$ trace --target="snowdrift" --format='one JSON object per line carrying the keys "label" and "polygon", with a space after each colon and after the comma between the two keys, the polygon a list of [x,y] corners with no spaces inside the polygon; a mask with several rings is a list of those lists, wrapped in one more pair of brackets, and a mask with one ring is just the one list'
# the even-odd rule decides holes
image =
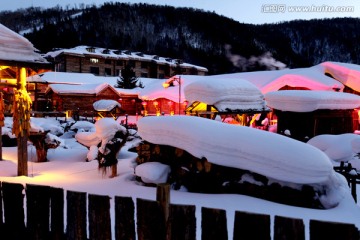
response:
{"label": "snowdrift", "polygon": [[210,163],[247,170],[278,180],[291,183],[304,184],[312,184],[325,182],[330,178],[333,171],[333,167],[329,158],[320,150],[308,144],[291,139],[281,135],[251,128],[231,125],[199,117],[183,116],[166,116],[162,117],[146,117],[139,120],[138,125],[139,134],[142,139],[152,143],[168,145],[180,148],[199,158],[205,157]]}

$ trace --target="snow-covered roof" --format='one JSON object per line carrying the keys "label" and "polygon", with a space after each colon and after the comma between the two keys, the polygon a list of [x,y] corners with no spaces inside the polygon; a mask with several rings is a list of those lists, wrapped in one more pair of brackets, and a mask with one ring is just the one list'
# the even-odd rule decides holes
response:
{"label": "snow-covered roof", "polygon": [[237,79],[226,79],[220,80],[213,78],[209,79],[204,79],[196,81],[186,86],[184,90],[186,99],[191,103],[197,101],[205,103],[209,105],[214,105],[219,112],[229,111],[233,111],[256,110],[260,111],[266,109],[266,105],[263,94],[261,92],[255,85],[247,81],[241,81]]}
{"label": "snow-covered roof", "polygon": [[285,90],[281,91],[276,91],[265,94],[265,98],[268,106],[272,108],[284,111],[303,112],[309,112],[321,109],[341,110],[342,109],[352,109],[360,107],[360,96],[353,94],[341,92],[325,91],[318,91],[296,90]]}
{"label": "snow-covered roof", "polygon": [[[142,61],[155,62],[158,64],[167,64],[173,67],[177,66],[178,59],[174,59],[141,53],[142,52],[133,52],[126,50],[121,50],[102,48],[98,47],[82,46],[78,46],[70,49],[61,49],[47,53],[45,57],[49,57],[53,58],[64,53],[69,54],[80,56],[84,56],[89,55],[105,58],[117,59],[126,60],[137,60]],[[184,68],[195,68],[202,71],[207,72],[207,68],[187,63],[181,63],[180,66]]]}
{"label": "snow-covered roof", "polygon": [[306,68],[284,69],[281,70],[265,71],[245,72],[239,73],[218,75],[217,78],[233,78],[241,80],[247,80],[255,85],[264,93],[278,90],[285,86],[296,87],[301,87],[306,88],[312,90],[327,90],[331,91],[335,88],[338,88],[342,91],[344,87],[342,83],[330,77],[326,76],[321,66],[317,65],[312,67]]}
{"label": "snow-covered roof", "polygon": [[[105,89],[109,87],[112,88],[108,83],[101,83],[99,84],[85,84],[79,85],[59,84],[53,84],[49,85],[48,92],[50,89],[54,92],[58,94],[91,94],[89,95],[97,94]],[[115,91],[116,93],[118,92],[114,89],[114,93]]]}
{"label": "snow-covered roof", "polygon": [[49,64],[40,54],[36,52],[38,50],[34,48],[32,43],[25,38],[18,34],[1,24],[0,25],[0,60],[4,61],[29,63],[34,64],[34,63],[39,64]]}
{"label": "snow-covered roof", "polygon": [[99,100],[93,103],[94,110],[99,111],[110,111],[117,107],[121,108],[121,104],[114,100],[106,99],[101,99],[103,100]]}
{"label": "snow-covered roof", "polygon": [[[58,86],[63,85],[71,85],[94,84],[98,84],[107,83],[115,89],[118,93],[132,95],[138,95],[142,88],[127,89],[115,88],[117,81],[120,77],[100,76],[96,76],[90,73],[80,73],[58,72],[45,72],[43,73],[27,77],[27,81],[28,83],[32,82],[48,84],[52,85],[53,84],[57,84]],[[138,78],[142,85],[146,87],[154,82],[162,83],[164,80],[160,79],[148,78]],[[70,89],[73,87],[67,87]]]}
{"label": "snow-covered roof", "polygon": [[228,124],[204,118],[189,116],[164,116],[160,117],[144,117],[138,121],[138,132],[142,139],[155,144],[161,144],[168,145],[182,149],[199,158],[205,157],[209,162],[224,166],[247,170],[264,175],[271,178],[291,183],[310,184],[323,182],[329,179],[333,169],[331,162],[327,156],[320,150],[308,144],[277,134],[252,128]]}
{"label": "snow-covered roof", "polygon": [[319,65],[323,68],[323,72],[329,74],[334,78],[350,88],[354,89],[352,90],[360,91],[360,66],[355,64],[346,63],[334,62],[324,62]]}

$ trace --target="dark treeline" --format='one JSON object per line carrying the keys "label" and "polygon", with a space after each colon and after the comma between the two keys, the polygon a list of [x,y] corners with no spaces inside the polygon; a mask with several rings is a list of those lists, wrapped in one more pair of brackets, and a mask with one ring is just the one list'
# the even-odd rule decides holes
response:
{"label": "dark treeline", "polygon": [[299,20],[274,24],[253,25],[241,23],[214,13],[192,8],[176,8],[168,6],[159,6],[144,4],[134,4],[109,2],[99,7],[92,5],[69,8],[58,7],[47,9],[31,8],[0,12],[0,22],[11,29],[22,34],[33,43],[36,48],[45,53],[56,48],[70,48],[81,45],[136,51],[167,57],[183,59],[183,61],[207,67],[210,74],[215,74],[280,68],[282,63],[291,68],[308,67],[326,61],[335,61],[360,64],[360,18],[340,18],[316,20]]}

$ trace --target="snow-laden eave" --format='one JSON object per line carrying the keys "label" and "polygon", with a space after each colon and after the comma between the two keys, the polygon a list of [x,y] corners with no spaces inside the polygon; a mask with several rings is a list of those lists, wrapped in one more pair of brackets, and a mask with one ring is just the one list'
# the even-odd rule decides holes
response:
{"label": "snow-laden eave", "polygon": [[360,66],[358,65],[346,63],[335,62],[331,62],[327,61],[329,62],[324,62],[319,65],[324,68],[323,69],[324,73],[331,75],[332,77],[340,82],[346,86],[356,91],[360,92]]}
{"label": "snow-laden eave", "polygon": [[19,66],[30,67],[42,65],[45,67],[47,66],[51,66],[41,55],[37,53],[37,49],[33,45],[32,43],[22,36],[16,33],[4,26],[4,25],[0,24],[0,56],[1,64],[12,66]]}

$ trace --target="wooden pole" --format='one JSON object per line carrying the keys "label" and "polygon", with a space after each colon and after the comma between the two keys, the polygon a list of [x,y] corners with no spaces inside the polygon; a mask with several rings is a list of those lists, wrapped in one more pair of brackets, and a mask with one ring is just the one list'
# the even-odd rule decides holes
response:
{"label": "wooden pole", "polygon": [[164,183],[166,184],[158,184],[157,187],[157,200],[160,204],[161,208],[163,212],[165,221],[167,221],[169,217],[170,196],[170,184]]}
{"label": "wooden pole", "polygon": [[18,143],[18,176],[28,176],[28,168],[27,163],[28,159],[27,146],[27,142],[30,129],[30,107],[31,101],[29,96],[26,90],[26,68],[22,67],[17,69],[17,88],[19,88],[15,91],[14,102],[13,125],[12,132],[16,135]]}
{"label": "wooden pole", "polygon": [[166,239],[171,239],[171,230],[169,222],[170,204],[170,184],[166,183],[162,183],[164,184],[158,184],[157,187],[157,193],[156,200],[159,202],[162,213],[164,219],[166,235]]}

